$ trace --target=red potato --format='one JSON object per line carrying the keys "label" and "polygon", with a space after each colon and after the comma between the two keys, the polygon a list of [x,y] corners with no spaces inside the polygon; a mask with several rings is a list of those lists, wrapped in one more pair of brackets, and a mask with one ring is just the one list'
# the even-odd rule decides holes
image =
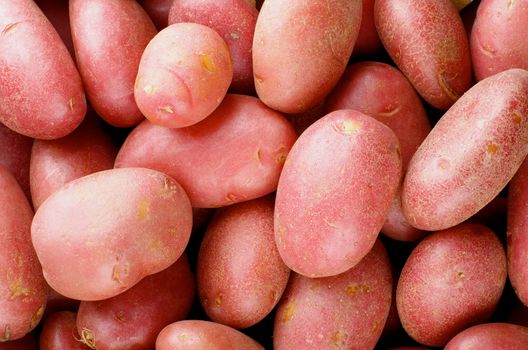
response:
{"label": "red potato", "polygon": [[396,299],[398,312],[404,329],[416,341],[429,346],[443,346],[455,335],[469,326],[483,322],[492,314],[502,293],[506,278],[506,259],[503,247],[493,232],[484,226],[476,224],[462,224],[450,229],[433,233],[420,242],[410,255],[401,273],[397,288]]}
{"label": "red potato", "polygon": [[316,121],[321,118],[325,115],[324,100],[323,102],[308,110],[297,114],[289,114],[285,115],[286,117],[291,123],[295,130],[297,134],[301,134],[312,124]]}
{"label": "red potato", "polygon": [[77,312],[80,302],[81,301],[68,298],[62,295],[54,290],[50,287],[48,289],[48,295],[47,299],[46,308],[42,319],[45,320],[52,314],[57,312],[66,311]]}
{"label": "red potato", "polygon": [[28,198],[30,198],[29,174],[31,151],[33,140],[30,138],[15,132],[0,123],[0,151],[0,165],[8,169],[13,175]]}
{"label": "red potato", "polygon": [[524,29],[528,20],[528,0],[505,1],[499,0],[484,0],[479,4],[470,39],[471,53],[475,78],[480,80],[511,68],[520,68],[528,70],[528,38],[525,33]]}
{"label": "red potato", "polygon": [[376,27],[382,42],[390,56],[424,99],[435,108],[446,110],[471,86],[471,63],[468,40],[461,18],[451,0],[378,0],[375,4],[374,12]]}
{"label": "red potato", "polygon": [[110,298],[127,290],[147,276],[167,268],[179,258],[188,242],[192,224],[192,210],[186,194],[178,183],[163,173],[143,168],[128,168],[102,171],[70,182],[52,195],[41,205],[36,213],[31,226],[32,241],[43,268],[44,276],[51,287],[66,297],[82,300],[98,300]]}
{"label": "red potato", "polygon": [[494,350],[498,349],[505,350],[517,350],[528,349],[528,333],[526,327],[504,323],[490,323],[486,324],[482,324],[468,328],[457,335],[446,345],[445,350]]}
{"label": "red potato", "polygon": [[152,123],[171,128],[177,128],[186,127],[197,123],[211,114],[222,101],[232,80],[233,70],[229,49],[224,40],[212,29],[203,25],[194,23],[177,23],[169,26],[157,34],[147,46],[141,58],[134,91],[135,100],[140,110]]}
{"label": "red potato", "polygon": [[169,24],[184,22],[190,22],[202,24],[210,27],[220,34],[228,46],[231,54],[233,69],[233,78],[230,90],[233,92],[250,94],[254,92],[254,86],[252,62],[252,51],[253,37],[258,14],[254,3],[252,4],[247,0],[176,0],[171,7],[169,17]]}
{"label": "red potato", "polygon": [[224,206],[260,197],[272,192],[276,189],[279,177],[285,158],[296,138],[293,128],[283,116],[267,107],[254,97],[239,95],[227,95],[223,102],[215,112],[202,122],[184,129],[168,129],[145,122],[139,125],[129,136],[119,152],[114,167],[126,167],[135,166],[155,169],[166,173],[178,181],[186,191],[194,207],[208,208]]}
{"label": "red potato", "polygon": [[33,212],[27,199],[15,179],[6,168],[0,167],[0,343],[21,338],[32,330],[39,322],[44,312],[47,294],[47,286],[44,280],[41,269],[31,243],[30,228]]}
{"label": "red potato", "polygon": [[374,54],[380,51],[383,47],[375,26],[374,15],[374,6],[375,0],[362,0],[362,18],[358,36],[353,49],[352,55],[356,57],[363,57]]}
{"label": "red potato", "polygon": [[0,0],[0,28],[2,28],[2,39],[0,43],[0,68],[2,72],[0,76],[0,122],[19,133],[34,138],[53,139],[65,136],[74,130],[82,121],[86,112],[86,102],[81,81],[72,59],[60,37],[42,12],[32,0]]}
{"label": "red potato", "polygon": [[189,265],[186,255],[182,255],[179,260],[168,268],[156,274],[148,276],[126,292],[112,298],[100,301],[82,301],[77,316],[77,328],[82,342],[93,349],[102,350],[141,349],[148,350],[153,349],[158,334],[166,326],[173,322],[184,319],[192,306],[195,291],[194,277]]}
{"label": "red potato", "polygon": [[29,333],[21,339],[10,341],[4,342],[0,342],[0,350],[39,350],[37,342],[36,342],[34,333]]}
{"label": "red potato", "polygon": [[204,349],[211,350],[238,349],[236,350],[265,350],[262,346],[252,339],[240,332],[227,326],[211,322],[198,320],[186,320],[171,324],[163,329],[158,336],[156,343],[156,350],[171,350],[175,349],[182,350],[200,350]]}
{"label": "red potato", "polygon": [[70,25],[70,21],[68,7],[68,0],[35,0],[35,2],[46,16],[53,26],[61,38],[63,42],[67,48],[71,56],[75,57],[71,32]]}
{"label": "red potato", "polygon": [[47,318],[43,325],[39,340],[40,350],[88,350],[89,348],[80,341],[81,339],[77,331],[76,324],[76,313],[68,311],[61,311],[53,314]]}
{"label": "red potato", "polygon": [[349,59],[359,31],[362,13],[362,2],[358,0],[314,0],[310,1],[298,0],[291,1],[273,0],[266,0],[261,9],[256,26],[253,44],[253,67],[256,90],[259,97],[269,107],[285,113],[301,113],[320,103],[335,85],[344,71]]}
{"label": "red potato", "polygon": [[442,117],[422,144],[410,162],[403,186],[402,197],[403,211],[410,224],[417,228],[427,230],[438,230],[451,227],[469,218],[492,200],[505,186],[513,176],[528,153],[528,125],[526,117],[528,113],[528,71],[513,69],[498,74],[480,82],[473,87]]}
{"label": "red potato", "polygon": [[169,12],[171,7],[174,0],[139,0],[139,2],[148,14],[156,26],[159,31],[167,27],[168,23]]}
{"label": "red potato", "polygon": [[340,275],[325,278],[311,279],[297,274],[293,274],[276,312],[273,336],[273,344],[275,350],[290,349],[351,349],[374,349],[383,329],[391,305],[392,287],[391,267],[385,250],[381,242],[377,241],[370,252],[355,267]]}
{"label": "red potato", "polygon": [[300,136],[289,154],[280,178],[277,193],[275,211],[275,238],[280,254],[286,265],[296,272],[309,277],[322,277],[340,274],[356,265],[369,252],[376,240],[399,184],[401,175],[401,157],[397,138],[389,128],[372,118],[354,110],[341,110],[330,113],[313,124]]}

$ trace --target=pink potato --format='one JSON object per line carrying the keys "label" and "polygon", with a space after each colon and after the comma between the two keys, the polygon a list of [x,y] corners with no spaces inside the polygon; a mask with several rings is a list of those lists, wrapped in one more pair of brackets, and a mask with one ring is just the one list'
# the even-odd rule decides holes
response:
{"label": "pink potato", "polygon": [[13,175],[28,198],[30,198],[29,176],[31,151],[33,142],[33,139],[30,138],[13,131],[0,123],[0,151],[0,165],[8,169]]}
{"label": "pink potato", "polygon": [[169,26],[157,34],[147,46],[141,58],[134,91],[135,100],[140,110],[152,123],[171,128],[178,128],[185,127],[195,124],[210,115],[222,101],[232,80],[233,70],[229,49],[222,37],[212,29],[203,25],[194,23],[177,23]]}
{"label": "pink potato", "polygon": [[139,2],[148,14],[156,26],[159,31],[167,27],[168,23],[169,12],[171,7],[174,0],[139,0]]}
{"label": "pink potato", "polygon": [[304,349],[302,350],[340,349],[361,350],[374,348],[381,334],[389,312],[392,294],[392,280],[390,263],[382,243],[377,241],[370,252],[356,266],[342,274],[325,278],[311,279],[294,273],[277,309],[273,334],[274,350]]}
{"label": "pink potato", "polygon": [[501,0],[482,0],[478,8],[470,39],[471,54],[475,78],[480,80],[511,68],[520,68],[528,70],[528,38],[525,31],[528,20],[528,0],[505,1]]}
{"label": "pink potato", "polygon": [[82,343],[76,327],[76,320],[77,314],[69,311],[61,311],[53,314],[47,318],[43,325],[39,340],[40,350],[88,350],[91,349]]}
{"label": "pink potato", "polygon": [[289,1],[277,0],[266,0],[263,4],[257,21],[253,44],[253,67],[256,90],[259,97],[265,104],[274,109],[286,113],[301,113],[320,103],[335,85],[344,71],[350,57],[359,31],[362,14],[362,1],[358,0],[293,0]]}
{"label": "pink potato", "polygon": [[362,0],[362,16],[361,23],[357,39],[354,46],[352,54],[355,57],[363,57],[374,54],[380,51],[383,47],[375,26],[374,15],[374,8],[375,0]]}
{"label": "pink potato", "polygon": [[193,207],[209,208],[223,206],[260,197],[272,192],[276,189],[280,173],[287,154],[296,139],[296,135],[292,127],[284,117],[267,107],[254,97],[239,95],[227,95],[223,102],[213,114],[202,122],[184,129],[169,129],[146,122],[139,125],[129,136],[119,152],[114,167],[128,167],[133,166],[150,168],[164,172],[178,181],[188,194]]}
{"label": "pink potato", "polygon": [[197,281],[200,303],[211,320],[236,328],[245,328],[260,322],[277,304],[287,284],[290,271],[282,261],[275,244],[273,226],[274,200],[270,197],[265,197],[218,209],[207,229],[200,248],[197,269]]}
{"label": "pink potato", "polygon": [[173,323],[162,330],[159,335],[156,342],[156,350],[201,350],[205,349],[210,350],[223,350],[227,349],[246,350],[265,350],[262,346],[252,339],[240,332],[234,329],[224,325],[207,321],[197,320],[186,320]]}
{"label": "pink potato", "polygon": [[424,99],[435,108],[446,110],[471,86],[471,61],[467,36],[460,15],[451,0],[377,0],[374,9],[376,27],[382,42],[390,56]]}
{"label": "pink potato", "polygon": [[494,350],[498,349],[503,350],[517,350],[528,349],[528,335],[527,328],[522,326],[505,323],[489,323],[482,324],[468,328],[458,334],[446,345],[445,350]]}
{"label": "pink potato", "polygon": [[408,258],[402,271],[398,283],[396,296],[397,308],[403,327],[412,338],[426,346],[443,346],[456,334],[469,326],[483,322],[492,314],[502,293],[506,278],[506,257],[501,243],[492,231],[482,225],[474,224],[462,224],[458,226],[431,234],[419,243]]}
{"label": "pink potato", "polygon": [[102,171],[71,181],[52,195],[41,205],[36,213],[31,226],[32,241],[44,271],[44,276],[51,287],[66,297],[82,300],[98,300],[110,298],[129,289],[145,277],[167,268],[179,258],[187,244],[190,234],[192,222],[192,210],[186,194],[178,183],[163,173],[143,168],[129,168]]}
{"label": "pink potato", "polygon": [[53,139],[65,136],[74,130],[82,121],[86,112],[86,102],[80,77],[69,53],[61,39],[47,18],[32,0],[0,0],[0,24],[2,39],[0,43],[0,67],[2,71],[0,78],[0,122],[16,132],[34,138]]}
{"label": "pink potato", "polygon": [[475,214],[495,197],[511,179],[528,153],[528,98],[528,72],[520,69],[512,69],[483,80],[470,89],[439,121],[415,154],[410,163],[403,186],[402,197],[403,211],[410,224],[417,228],[427,230],[439,230],[454,226]]}
{"label": "pink potato", "polygon": [[341,110],[330,113],[313,124],[299,137],[288,156],[278,184],[275,211],[275,238],[280,254],[286,265],[296,272],[309,277],[322,277],[340,274],[356,265],[369,252],[376,240],[399,184],[401,175],[401,159],[398,141],[394,133],[385,125],[372,118],[354,110]]}
{"label": "pink potato", "polygon": [[254,4],[247,0],[176,0],[171,7],[169,17],[169,24],[184,22],[190,22],[202,24],[210,27],[220,34],[228,46],[230,51],[233,67],[233,78],[230,90],[233,92],[248,94],[254,92],[254,86],[252,62],[252,53],[253,37],[258,14]]}
{"label": "pink potato", "polygon": [[102,350],[141,349],[148,350],[153,349],[158,334],[166,326],[173,322],[184,319],[192,306],[195,290],[194,277],[189,265],[186,255],[182,255],[178,261],[165,270],[147,277],[127,291],[112,298],[100,301],[82,301],[77,316],[77,331],[79,332],[81,341],[93,349]]}
{"label": "pink potato", "polygon": [[6,168],[0,166],[0,343],[21,338],[35,328],[43,315],[46,303],[47,289],[37,257],[31,244],[30,229],[33,212],[26,197],[15,179]]}

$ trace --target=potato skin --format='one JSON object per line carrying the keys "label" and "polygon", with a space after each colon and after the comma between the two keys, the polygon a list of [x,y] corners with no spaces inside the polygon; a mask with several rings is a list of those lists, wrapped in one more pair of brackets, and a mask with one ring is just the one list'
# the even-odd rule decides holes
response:
{"label": "potato skin", "polygon": [[268,108],[256,98],[248,96],[229,94],[215,112],[201,123],[184,129],[168,129],[145,122],[139,125],[129,136],[119,152],[114,167],[125,167],[136,166],[150,168],[166,173],[178,181],[186,191],[194,207],[208,208],[224,206],[260,197],[274,191],[286,156],[297,136],[288,121],[278,113]]}
{"label": "potato skin", "polygon": [[265,104],[276,110],[287,113],[299,113],[307,110],[319,103],[330,91],[335,86],[346,67],[359,31],[362,14],[362,0],[313,0],[309,1],[299,0],[286,1],[278,0],[266,0],[262,6],[256,25],[253,46],[253,66],[256,90],[259,97]]}
{"label": "potato skin", "polygon": [[397,308],[403,327],[412,338],[426,346],[443,346],[456,334],[469,326],[485,321],[495,309],[504,288],[506,277],[506,257],[501,243],[492,231],[480,224],[462,224],[446,230],[433,233],[420,242],[411,254],[406,262],[399,278],[396,295]]}
{"label": "potato skin", "polygon": [[19,133],[33,138],[54,139],[67,135],[81,123],[86,112],[86,102],[80,77],[69,53],[56,31],[36,4],[31,0],[0,0],[0,27],[2,31],[0,66],[2,70],[0,77],[0,122]]}
{"label": "potato skin", "polygon": [[374,15],[374,6],[375,0],[362,0],[362,16],[361,23],[357,39],[354,46],[352,54],[353,57],[363,57],[374,54],[380,51],[383,47],[375,26]]}
{"label": "potato skin", "polygon": [[31,244],[30,229],[33,212],[26,197],[15,179],[7,169],[0,167],[0,300],[0,343],[21,338],[32,330],[39,322],[43,314],[46,305],[47,289],[37,257]]}
{"label": "potato skin", "polygon": [[30,198],[29,175],[30,161],[33,139],[17,133],[0,123],[0,148],[3,152],[0,152],[0,165],[8,169],[16,179],[18,183],[28,198]]}
{"label": "potato skin", "polygon": [[177,182],[163,173],[143,168],[129,168],[102,171],[71,181],[51,196],[39,207],[31,226],[32,241],[43,268],[45,278],[52,288],[67,297],[82,300],[99,300],[112,297],[130,288],[146,276],[165,269],[177,260],[187,245],[192,225],[192,210],[185,192]]}
{"label": "potato skin", "polygon": [[390,264],[385,249],[380,241],[376,241],[372,249],[359,264],[342,274],[325,278],[311,279],[294,273],[278,307],[275,319],[273,338],[274,350],[288,349],[373,349],[379,338],[388,315],[392,296],[392,278]]}
{"label": "potato skin", "polygon": [[374,10],[376,27],[382,42],[390,56],[424,99],[435,108],[446,110],[471,86],[471,61],[468,40],[462,21],[455,7],[450,0],[376,0]]}
{"label": "potato skin", "polygon": [[528,337],[527,328],[522,326],[505,323],[488,323],[474,326],[464,330],[458,334],[446,345],[445,350],[493,350],[497,349],[506,350],[519,350],[528,348]]}
{"label": "potato skin", "polygon": [[138,1],[148,14],[156,26],[158,30],[164,29],[168,24],[168,20],[169,12],[174,0],[140,0]]}
{"label": "potato skin", "polygon": [[178,23],[169,26],[157,34],[147,46],[141,58],[134,91],[135,100],[139,108],[146,118],[156,124],[171,128],[178,128],[190,126],[204,119],[216,109],[224,97],[232,80],[233,70],[229,49],[224,40],[212,29],[204,25],[193,23]]}
{"label": "potato skin", "polygon": [[340,274],[357,264],[368,252],[375,242],[400,182],[401,172],[401,160],[398,141],[393,132],[386,126],[372,118],[354,110],[341,110],[330,113],[313,124],[299,137],[289,154],[280,178],[277,193],[275,211],[275,240],[282,258],[288,267],[298,273],[310,277],[322,277]]}
{"label": "potato skin", "polygon": [[72,58],[75,57],[71,32],[68,5],[69,0],[35,0],[35,2],[39,7],[51,23],[61,38]]}
{"label": "potato skin", "polygon": [[79,341],[81,339],[77,332],[76,323],[77,314],[69,311],[60,311],[49,316],[44,323],[40,336],[39,341],[40,350],[56,350],[60,349],[71,350],[87,350],[90,348]]}
{"label": "potato skin", "polygon": [[498,74],[480,82],[470,89],[438,122],[412,158],[403,184],[402,201],[403,211],[410,224],[417,228],[427,230],[438,230],[451,227],[467,219],[477,212],[493,199],[504,187],[516,172],[528,152],[528,101],[525,97],[528,93],[528,71],[513,69]]}
{"label": "potato skin", "polygon": [[265,197],[222,208],[217,210],[204,236],[200,249],[197,267],[197,280],[200,303],[211,320],[236,328],[245,328],[260,322],[277,304],[287,284],[290,271],[283,262],[277,250],[274,239],[273,220],[274,200],[270,197]]}

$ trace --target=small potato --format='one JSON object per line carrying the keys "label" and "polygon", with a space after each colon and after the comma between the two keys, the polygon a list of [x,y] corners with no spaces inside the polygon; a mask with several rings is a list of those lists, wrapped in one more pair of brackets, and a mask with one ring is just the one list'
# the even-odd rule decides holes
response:
{"label": "small potato", "polygon": [[265,350],[262,346],[252,339],[240,332],[227,326],[211,322],[198,320],[187,320],[174,323],[164,328],[160,333],[156,342],[156,350],[172,350],[176,349],[187,350],[223,350],[227,349],[246,350]]}
{"label": "small potato", "polygon": [[445,350],[495,350],[499,349],[504,350],[517,350],[528,349],[528,335],[527,328],[522,326],[505,323],[489,323],[474,326],[464,330],[458,334],[446,345]]}
{"label": "small potato", "polygon": [[408,258],[399,278],[396,295],[397,308],[403,327],[412,338],[427,346],[443,346],[456,334],[469,326],[485,321],[494,311],[504,288],[506,277],[506,257],[501,243],[492,231],[482,225],[474,224],[462,224],[458,226],[431,234],[419,243]]}
{"label": "small potato", "polygon": [[148,14],[156,26],[159,31],[167,27],[168,23],[169,12],[174,0],[139,0],[139,2]]}
{"label": "small potato", "polygon": [[76,313],[68,311],[63,311],[59,312],[56,312],[46,319],[42,328],[39,341],[40,350],[87,350],[90,348],[80,342],[80,337],[77,331],[76,324]]}
{"label": "small potato", "polygon": [[273,345],[275,350],[301,349],[305,350],[346,349],[374,349],[382,331],[388,315],[392,296],[392,280],[390,263],[382,243],[377,241],[370,252],[355,267],[340,275],[325,278],[311,279],[297,274],[293,274],[276,312],[273,336]]}
{"label": "small potato", "polygon": [[229,49],[219,34],[212,29],[203,25],[194,23],[177,23],[169,26],[157,34],[147,46],[141,58],[134,91],[135,100],[140,110],[152,123],[171,128],[178,128],[190,126],[202,120],[212,113],[222,101],[232,80],[233,70]]}
{"label": "small potato", "polygon": [[53,289],[67,297],[82,300],[98,300],[110,298],[125,291],[147,276],[167,268],[179,258],[187,244],[190,234],[192,222],[192,210],[185,192],[178,183],[163,173],[143,168],[129,168],[101,171],[70,182],[52,195],[41,205],[36,213],[31,226],[32,241],[42,266],[46,280]]}
{"label": "small potato", "polygon": [[0,123],[0,151],[0,165],[8,169],[13,175],[28,198],[30,198],[29,175],[31,151],[33,140],[30,138],[15,132]]}

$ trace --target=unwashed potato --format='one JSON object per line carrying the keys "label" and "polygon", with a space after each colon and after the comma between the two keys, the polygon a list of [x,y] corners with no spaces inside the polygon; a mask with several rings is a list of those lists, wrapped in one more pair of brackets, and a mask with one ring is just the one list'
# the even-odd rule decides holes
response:
{"label": "unwashed potato", "polygon": [[528,332],[526,327],[505,323],[488,323],[471,327],[459,333],[446,345],[445,350],[519,350],[528,349]]}
{"label": "unwashed potato", "polygon": [[40,350],[87,350],[90,348],[82,343],[76,327],[76,313],[69,311],[60,311],[49,316],[44,323],[40,335],[39,342]]}

